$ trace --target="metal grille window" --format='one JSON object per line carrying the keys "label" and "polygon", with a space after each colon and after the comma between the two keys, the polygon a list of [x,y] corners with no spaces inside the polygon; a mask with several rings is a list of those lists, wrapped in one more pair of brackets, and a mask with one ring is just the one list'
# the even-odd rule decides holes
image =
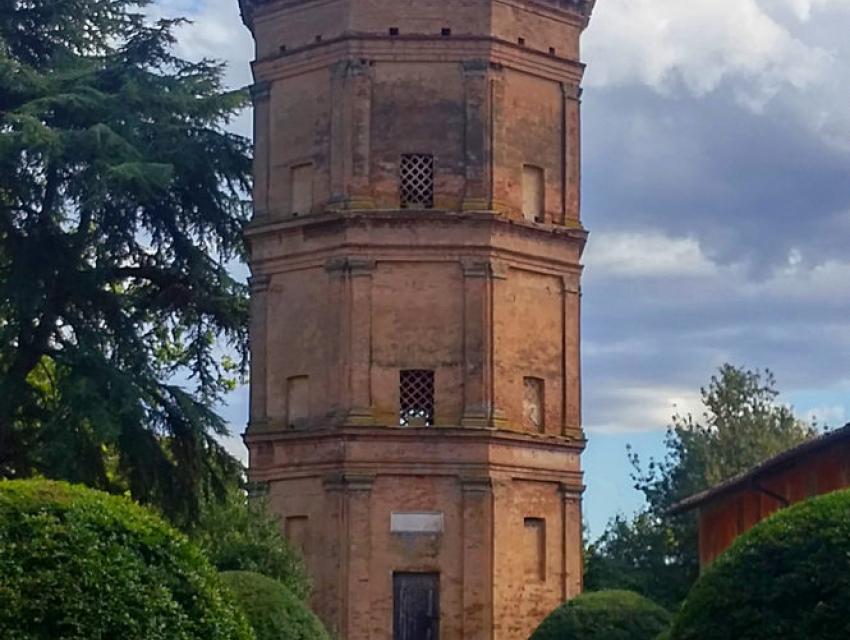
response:
{"label": "metal grille window", "polygon": [[434,184],[434,160],[431,154],[405,154],[401,156],[400,171],[400,208],[413,208],[428,209],[433,208]]}
{"label": "metal grille window", "polygon": [[432,426],[434,417],[434,370],[401,370],[400,375],[400,426]]}

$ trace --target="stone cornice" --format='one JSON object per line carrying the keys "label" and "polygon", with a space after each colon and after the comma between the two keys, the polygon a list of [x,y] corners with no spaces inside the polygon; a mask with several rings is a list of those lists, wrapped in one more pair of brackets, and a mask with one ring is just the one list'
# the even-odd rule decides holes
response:
{"label": "stone cornice", "polygon": [[326,489],[332,491],[339,491],[343,490],[354,491],[371,491],[375,478],[374,474],[331,473],[323,477],[323,484]]}
{"label": "stone cornice", "polygon": [[276,234],[283,231],[314,227],[327,227],[331,225],[360,224],[368,224],[372,222],[379,224],[399,224],[403,226],[422,222],[443,223],[461,223],[465,225],[472,222],[507,226],[539,235],[562,236],[586,241],[588,233],[584,228],[555,224],[536,223],[511,218],[491,212],[460,212],[436,210],[415,211],[410,209],[384,210],[377,209],[356,211],[329,211],[321,214],[276,220],[265,217],[261,221],[256,220],[249,224],[246,230],[246,237],[253,238],[268,234]]}
{"label": "stone cornice", "polygon": [[269,287],[271,279],[268,274],[258,274],[250,276],[248,283],[252,294],[257,294],[266,292]]}
{"label": "stone cornice", "polygon": [[567,436],[560,436],[502,429],[463,427],[371,427],[346,427],[295,431],[287,429],[244,434],[244,440],[248,444],[270,441],[316,441],[332,439],[355,440],[415,441],[424,442],[431,440],[456,441],[498,444],[549,449],[560,449],[583,450],[587,439]]}
{"label": "stone cornice", "polygon": [[364,59],[377,62],[387,61],[395,63],[405,61],[474,64],[485,59],[492,68],[501,66],[553,81],[578,84],[583,76],[585,65],[579,61],[523,46],[494,36],[474,35],[453,37],[449,40],[436,35],[424,35],[410,34],[395,36],[361,33],[346,33],[336,37],[290,49],[253,61],[255,77],[270,81],[299,75],[325,67],[331,67],[351,59]]}
{"label": "stone cornice", "polygon": [[[518,4],[526,4],[550,12],[580,19],[586,25],[596,4],[596,0],[512,0]],[[255,15],[275,5],[280,9],[286,9],[298,7],[308,4],[314,0],[239,0],[240,11],[244,24],[250,28]]]}
{"label": "stone cornice", "polygon": [[492,493],[493,483],[491,478],[487,477],[463,476],[460,479],[462,491],[465,493],[482,494],[488,494]]}
{"label": "stone cornice", "polygon": [[[270,274],[322,267],[333,275],[369,275],[377,262],[408,261],[442,262],[463,260],[474,275],[478,263],[524,269],[557,276],[581,273],[580,257],[588,235],[584,229],[514,220],[490,213],[411,212],[400,211],[337,212],[252,225],[246,233],[255,253],[252,264],[257,274]],[[506,269],[492,271],[492,277],[504,276]]]}

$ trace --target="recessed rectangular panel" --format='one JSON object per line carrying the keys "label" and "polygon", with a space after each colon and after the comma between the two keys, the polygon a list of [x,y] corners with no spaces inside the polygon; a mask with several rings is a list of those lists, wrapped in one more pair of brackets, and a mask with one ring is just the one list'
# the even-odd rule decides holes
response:
{"label": "recessed rectangular panel", "polygon": [[300,515],[298,516],[290,516],[286,517],[284,526],[285,536],[290,545],[299,551],[302,555],[306,555],[309,538],[309,520],[307,515]]}
{"label": "recessed rectangular panel", "polygon": [[545,183],[544,172],[542,168],[531,165],[524,165],[522,180],[523,214],[525,219],[534,222],[543,222],[544,218],[545,194]]}
{"label": "recessed rectangular panel", "polygon": [[524,553],[526,561],[526,581],[535,581],[546,582],[546,541],[545,522],[544,518],[528,517],[524,519]]}
{"label": "recessed rectangular panel", "polygon": [[392,533],[415,533],[428,534],[441,533],[444,529],[444,516],[442,512],[392,512],[390,527]]}
{"label": "recessed rectangular panel", "polygon": [[291,191],[291,213],[294,215],[306,215],[311,213],[313,205],[313,166],[310,162],[292,167],[291,174],[292,178]]}

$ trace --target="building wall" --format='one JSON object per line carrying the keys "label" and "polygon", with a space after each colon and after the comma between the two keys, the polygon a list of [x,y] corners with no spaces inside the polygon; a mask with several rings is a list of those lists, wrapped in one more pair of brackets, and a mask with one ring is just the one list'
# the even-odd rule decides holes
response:
{"label": "building wall", "polygon": [[[577,62],[578,36],[585,22],[568,12],[545,9],[545,4],[469,2],[449,22],[442,11],[429,11],[427,3],[371,1],[360,11],[356,2],[281,3],[277,13],[265,8],[253,19],[259,50],[254,74],[271,88],[256,93],[256,173],[260,188],[258,210],[274,219],[291,215],[291,168],[310,162],[314,168],[314,214],[331,207],[392,209],[398,206],[398,162],[402,153],[433,153],[435,157],[435,208],[450,210],[477,208],[498,211],[509,218],[522,219],[522,176],[524,164],[541,168],[545,177],[545,223],[578,224],[579,160],[579,88],[584,68]],[[314,39],[294,49],[279,52],[281,40]],[[329,31],[329,23],[335,27],[317,43],[313,33]],[[399,36],[388,36],[388,27],[399,31]],[[452,36],[439,35],[446,28]],[[305,23],[314,15],[315,24]]]}
{"label": "building wall", "polygon": [[463,415],[463,344],[464,328],[463,305],[463,271],[459,261],[437,262],[382,262],[377,265],[373,278],[372,368],[371,372],[375,416],[383,424],[399,424],[399,371],[406,369],[422,369],[435,371],[435,425],[458,425]]}
{"label": "building wall", "polygon": [[506,41],[519,44],[520,37],[524,41],[522,46],[530,49],[549,53],[550,48],[555,49],[554,54],[579,60],[579,37],[582,29],[573,21],[564,19],[556,13],[546,10],[546,3],[536,3],[532,6],[524,2],[513,0],[496,0],[492,6],[492,29],[495,36]]}
{"label": "building wall", "polygon": [[[255,85],[254,219],[247,231],[251,268],[251,417],[247,435],[251,480],[267,484],[271,506],[288,538],[303,550],[314,584],[313,605],[334,636],[346,640],[388,640],[393,636],[393,572],[436,572],[440,583],[440,637],[444,640],[513,640],[528,636],[547,613],[581,590],[581,453],[585,445],[580,408],[580,262],[587,235],[580,222],[579,35],[587,24],[590,0],[458,0],[449,7],[441,0],[241,0],[242,13],[256,40]],[[405,370],[434,371],[433,426],[400,426],[400,375]],[[433,155],[433,207],[402,208],[400,168],[405,154]],[[393,514],[440,517],[440,531],[393,531]]]}
{"label": "building wall", "polygon": [[[494,607],[497,613],[494,620],[494,638],[507,640],[528,637],[546,616],[564,601],[579,594],[581,590],[581,562],[572,552],[573,542],[581,533],[581,521],[577,496],[558,483],[506,478],[495,487],[494,548]],[[542,554],[535,548],[534,541],[527,536],[528,519],[539,521],[544,525],[544,549]],[[542,561],[543,572],[535,571],[537,564]]]}
{"label": "building wall", "polygon": [[[252,240],[254,261],[267,274],[253,300],[253,334],[252,353],[256,365],[253,375],[252,417],[257,430],[318,428],[345,423],[355,411],[363,423],[399,426],[399,372],[413,368],[435,371],[435,425],[444,426],[470,424],[580,438],[579,268],[576,264],[579,248],[566,229],[562,235],[542,234],[522,226],[503,226],[489,216],[476,219],[445,214],[393,213],[379,219],[365,219],[352,226],[345,219],[318,221],[306,219],[263,240]],[[524,420],[525,377],[542,381],[541,428],[533,428]],[[293,381],[306,388],[307,411],[288,408]],[[357,251],[341,249],[356,244]]]}
{"label": "building wall", "polygon": [[562,15],[546,6],[557,8],[557,2],[538,2],[531,8],[528,3],[514,0],[461,0],[453,2],[451,11],[446,11],[445,3],[439,0],[315,0],[310,2],[290,2],[281,10],[258,13],[254,20],[258,60],[280,55],[282,46],[290,51],[349,35],[386,35],[391,27],[398,29],[400,35],[439,35],[447,27],[453,36],[489,36],[515,44],[522,38],[526,48],[549,53],[550,48],[555,48],[555,54],[578,60],[580,25],[574,20],[565,20]]}
{"label": "building wall", "polygon": [[[335,434],[315,432],[311,436],[265,437],[250,448],[253,479],[268,481],[270,506],[280,517],[285,531],[293,521],[299,524],[299,537],[294,543],[301,549],[315,584],[311,603],[333,633],[349,640],[389,640],[392,636],[392,575],[397,571],[438,572],[440,577],[440,637],[446,640],[514,640],[528,636],[542,618],[564,600],[581,592],[581,556],[573,551],[581,535],[579,446],[567,447],[523,436],[443,428],[439,434],[435,429],[380,431],[349,430]],[[391,531],[392,513],[441,514],[443,530],[433,533],[400,533]],[[544,544],[542,549],[527,534],[527,520],[541,521]]]}
{"label": "building wall", "polygon": [[801,456],[781,468],[758,477],[758,484],[763,490],[752,488],[741,488],[719,495],[699,509],[699,548],[701,566],[705,567],[730,546],[735,538],[748,530],[757,523],[783,507],[785,503],[792,504],[814,496],[840,489],[850,487],[850,442],[840,442],[832,446],[814,451]]}
{"label": "building wall", "polygon": [[423,153],[434,155],[435,181],[435,209],[461,210],[464,191],[464,142],[465,104],[462,68],[456,63],[378,62],[371,70],[372,83],[371,140],[371,195],[376,207],[386,209],[398,208],[399,199],[399,159],[402,154]]}

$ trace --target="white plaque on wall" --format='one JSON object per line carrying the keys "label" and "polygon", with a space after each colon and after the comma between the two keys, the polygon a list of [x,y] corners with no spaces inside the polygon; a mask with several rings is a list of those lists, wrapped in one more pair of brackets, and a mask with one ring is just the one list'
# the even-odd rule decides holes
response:
{"label": "white plaque on wall", "polygon": [[441,512],[393,512],[391,515],[391,533],[411,533],[430,534],[441,533],[444,529],[444,514]]}

